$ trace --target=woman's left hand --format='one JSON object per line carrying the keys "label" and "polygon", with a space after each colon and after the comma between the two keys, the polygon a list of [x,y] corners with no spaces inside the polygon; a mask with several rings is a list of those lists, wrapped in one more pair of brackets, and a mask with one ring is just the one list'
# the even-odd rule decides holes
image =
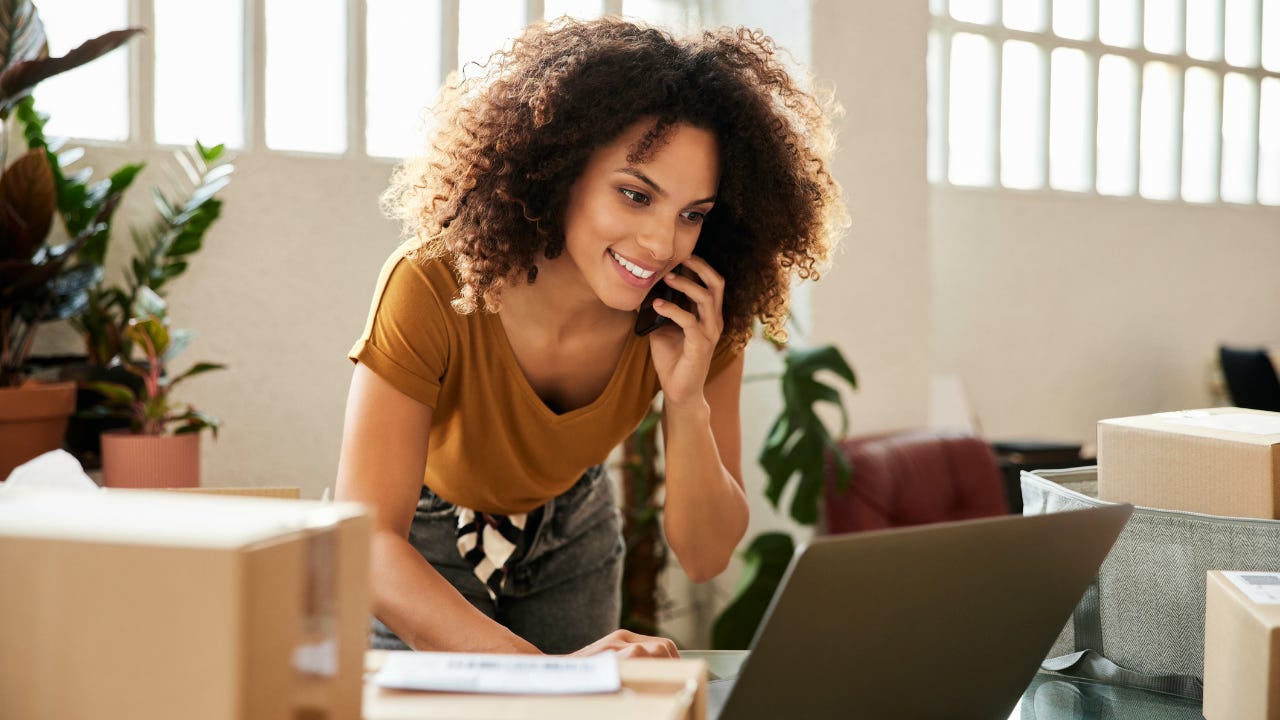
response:
{"label": "woman's left hand", "polygon": [[649,334],[651,353],[664,395],[664,406],[671,408],[704,401],[703,389],[712,356],[718,344],[723,328],[723,311],[724,278],[699,256],[691,255],[682,266],[702,282],[670,272],[661,280],[692,299],[692,310],[686,311],[673,302],[655,301],[654,309],[659,315],[669,318],[675,326],[667,325]]}

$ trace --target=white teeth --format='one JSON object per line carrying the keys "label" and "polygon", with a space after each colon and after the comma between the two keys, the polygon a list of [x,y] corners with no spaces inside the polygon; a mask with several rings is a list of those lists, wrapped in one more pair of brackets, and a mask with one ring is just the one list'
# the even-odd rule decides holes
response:
{"label": "white teeth", "polygon": [[623,258],[611,250],[610,254],[612,258],[636,277],[642,279],[647,279],[653,276],[655,271],[643,269]]}

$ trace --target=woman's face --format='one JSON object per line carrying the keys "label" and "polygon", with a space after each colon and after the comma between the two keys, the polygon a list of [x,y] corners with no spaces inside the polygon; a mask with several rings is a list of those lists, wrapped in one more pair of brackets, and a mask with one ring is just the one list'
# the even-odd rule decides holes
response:
{"label": "woman's face", "polygon": [[565,219],[566,253],[584,282],[602,303],[617,310],[636,310],[654,284],[693,253],[704,219],[714,204],[719,177],[717,140],[713,133],[681,122],[671,128],[657,149],[641,162],[631,163],[626,159],[632,147],[654,124],[649,118],[629,126],[617,139],[592,153],[581,176],[570,188]]}

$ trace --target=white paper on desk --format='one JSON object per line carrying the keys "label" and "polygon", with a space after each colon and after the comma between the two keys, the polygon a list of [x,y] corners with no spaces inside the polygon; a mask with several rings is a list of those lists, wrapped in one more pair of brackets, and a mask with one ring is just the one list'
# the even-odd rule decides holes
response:
{"label": "white paper on desk", "polygon": [[609,652],[582,658],[554,656],[448,653],[426,652],[391,652],[372,682],[382,687],[410,690],[499,694],[581,694],[617,692],[621,686],[616,654]]}

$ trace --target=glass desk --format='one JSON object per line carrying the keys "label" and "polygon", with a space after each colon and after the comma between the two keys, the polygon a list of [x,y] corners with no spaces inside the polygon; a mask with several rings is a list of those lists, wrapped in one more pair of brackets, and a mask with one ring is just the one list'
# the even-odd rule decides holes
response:
{"label": "glass desk", "polygon": [[[1038,673],[1011,713],[1009,720],[1202,720],[1201,706],[1198,702],[1153,692],[1109,686],[1049,673]],[[681,658],[707,661],[710,679],[733,676],[747,656],[746,651],[681,651]]]}
{"label": "glass desk", "polygon": [[1159,720],[1202,720],[1201,703],[1192,700],[1146,691],[1104,685],[1048,673],[1038,673],[1012,713],[1010,720]]}

